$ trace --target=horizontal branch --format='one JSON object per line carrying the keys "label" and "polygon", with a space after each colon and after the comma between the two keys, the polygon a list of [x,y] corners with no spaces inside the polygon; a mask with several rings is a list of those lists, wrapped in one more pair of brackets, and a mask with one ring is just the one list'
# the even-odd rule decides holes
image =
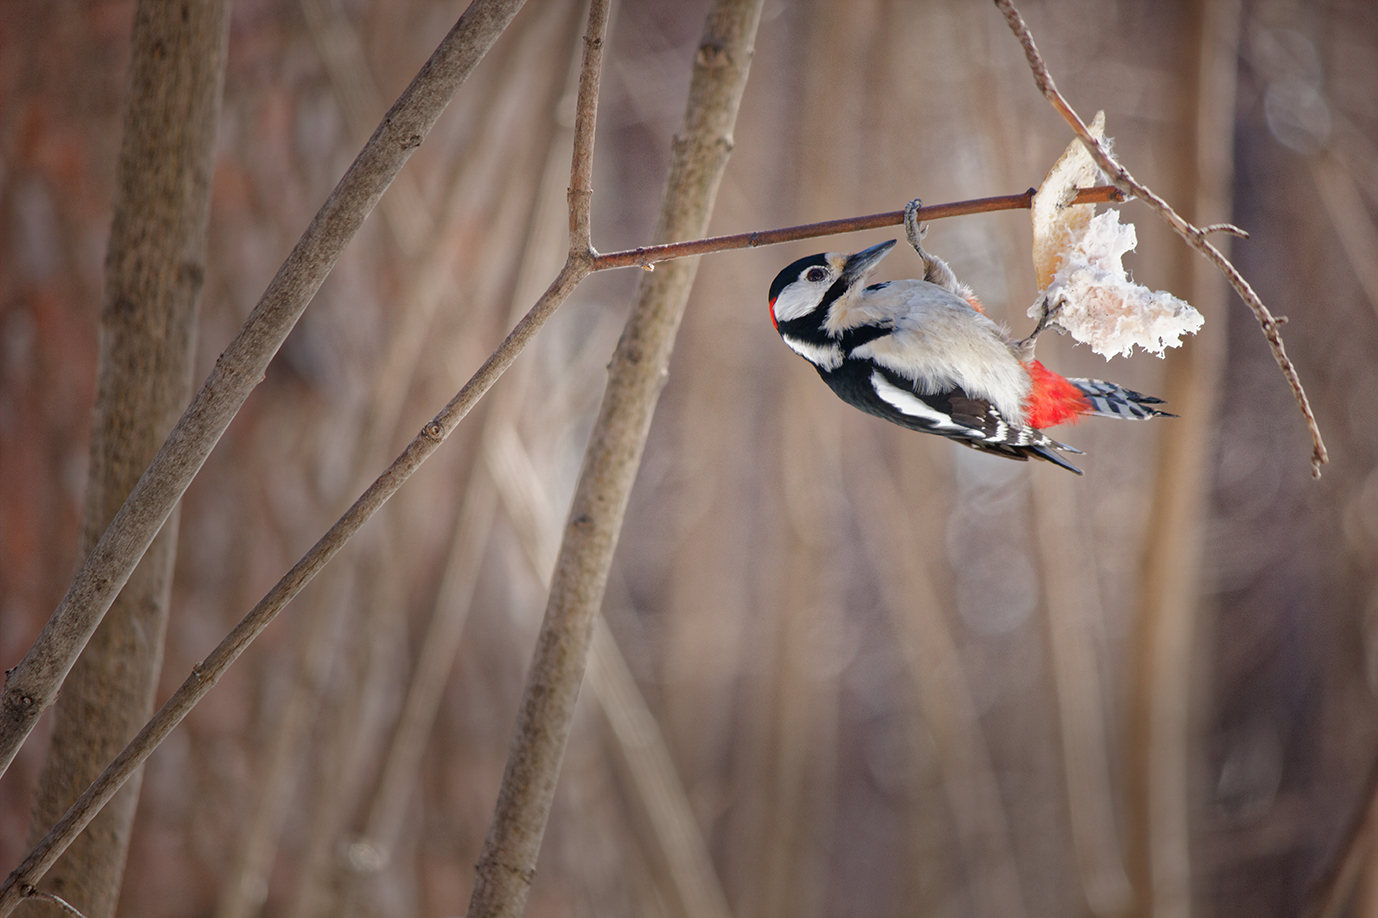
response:
{"label": "horizontal branch", "polygon": [[[855,232],[903,224],[904,210],[833,220],[763,231],[757,231],[623,250],[594,256],[592,267],[594,271],[628,267],[650,268],[657,263],[684,257],[779,244],[800,240]],[[1035,189],[1018,194],[992,197],[923,207],[917,211],[920,221],[1007,210],[1030,209]],[[1125,198],[1114,186],[1097,186],[1079,190],[1073,203],[1082,204],[1121,201]]]}

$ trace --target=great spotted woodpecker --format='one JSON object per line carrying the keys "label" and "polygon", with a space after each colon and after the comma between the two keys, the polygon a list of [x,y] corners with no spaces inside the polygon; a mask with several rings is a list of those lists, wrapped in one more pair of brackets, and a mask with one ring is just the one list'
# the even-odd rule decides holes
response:
{"label": "great spotted woodpecker", "polygon": [[945,262],[923,250],[914,216],[917,202],[908,208],[909,239],[925,262],[925,279],[889,281],[866,286],[868,275],[896,243],[893,239],[851,255],[824,253],[797,260],[778,273],[769,290],[772,321],[787,346],[811,363],[838,396],[861,410],[910,429],[947,437],[971,447],[1016,460],[1043,459],[1081,475],[1079,470],[1055,451],[1080,452],[1047,436],[1042,429],[1091,415],[1130,419],[1171,416],[1153,407],[1163,401],[1102,380],[1062,378],[1033,358],[1033,339],[1045,326],[1047,315],[1030,337],[1017,342],[985,314],[968,286],[959,283]]}

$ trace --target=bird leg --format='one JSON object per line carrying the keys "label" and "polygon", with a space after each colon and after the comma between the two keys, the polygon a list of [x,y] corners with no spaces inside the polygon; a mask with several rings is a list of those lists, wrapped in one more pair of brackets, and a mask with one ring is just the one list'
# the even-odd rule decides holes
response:
{"label": "bird leg", "polygon": [[1015,347],[1023,355],[1021,359],[1025,360],[1032,359],[1035,341],[1038,335],[1049,328],[1056,330],[1060,335],[1067,333],[1056,321],[1056,317],[1060,314],[1063,305],[1061,301],[1051,306],[1045,293],[1040,299],[1040,315],[1035,327],[1027,337],[1015,343]]}
{"label": "bird leg", "polygon": [[908,241],[921,258],[925,257],[921,245],[921,240],[926,233],[926,228],[921,227],[917,219],[917,212],[923,207],[921,198],[915,198],[904,207],[904,224]]}
{"label": "bird leg", "polygon": [[939,286],[965,298],[970,295],[970,288],[958,281],[947,263],[940,258],[927,252],[922,248],[921,241],[927,232],[927,227],[920,225],[917,215],[922,206],[922,200],[917,198],[908,203],[904,209],[904,223],[907,240],[923,261],[925,267],[924,280]]}

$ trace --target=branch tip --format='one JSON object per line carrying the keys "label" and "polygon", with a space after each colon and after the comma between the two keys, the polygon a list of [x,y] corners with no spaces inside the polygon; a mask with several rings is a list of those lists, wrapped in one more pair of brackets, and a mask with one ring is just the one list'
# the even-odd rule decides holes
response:
{"label": "branch tip", "polygon": [[1084,122],[1056,88],[1027,26],[1011,0],[994,0],[1024,50],[1037,86],[1082,142],[1098,166],[1126,196],[1139,198],[1167,222],[1182,239],[1220,270],[1254,315],[1272,350],[1275,361],[1291,388],[1312,439],[1313,453],[1313,475],[1318,478],[1320,466],[1329,460],[1321,434],[1303,387],[1294,367],[1286,354],[1274,320],[1267,308],[1235,266],[1204,238],[1207,232],[1219,231],[1248,237],[1243,231],[1230,224],[1214,224],[1204,229],[1196,227],[1184,219],[1163,199],[1135,179],[1123,165],[1112,159],[1103,144],[1091,135]]}

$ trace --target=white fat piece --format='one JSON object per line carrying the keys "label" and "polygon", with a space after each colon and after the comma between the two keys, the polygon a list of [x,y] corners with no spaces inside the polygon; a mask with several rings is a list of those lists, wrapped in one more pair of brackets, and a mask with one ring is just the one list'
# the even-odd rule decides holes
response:
{"label": "white fat piece", "polygon": [[970,397],[988,400],[1011,426],[1024,425],[1024,404],[1032,384],[1002,328],[970,306],[965,300],[934,284],[916,280],[895,281],[878,290],[857,292],[831,305],[824,328],[836,337],[855,327],[873,324],[892,325],[893,332],[853,349],[852,355],[878,364],[914,382],[916,392],[933,395],[959,385]]}

